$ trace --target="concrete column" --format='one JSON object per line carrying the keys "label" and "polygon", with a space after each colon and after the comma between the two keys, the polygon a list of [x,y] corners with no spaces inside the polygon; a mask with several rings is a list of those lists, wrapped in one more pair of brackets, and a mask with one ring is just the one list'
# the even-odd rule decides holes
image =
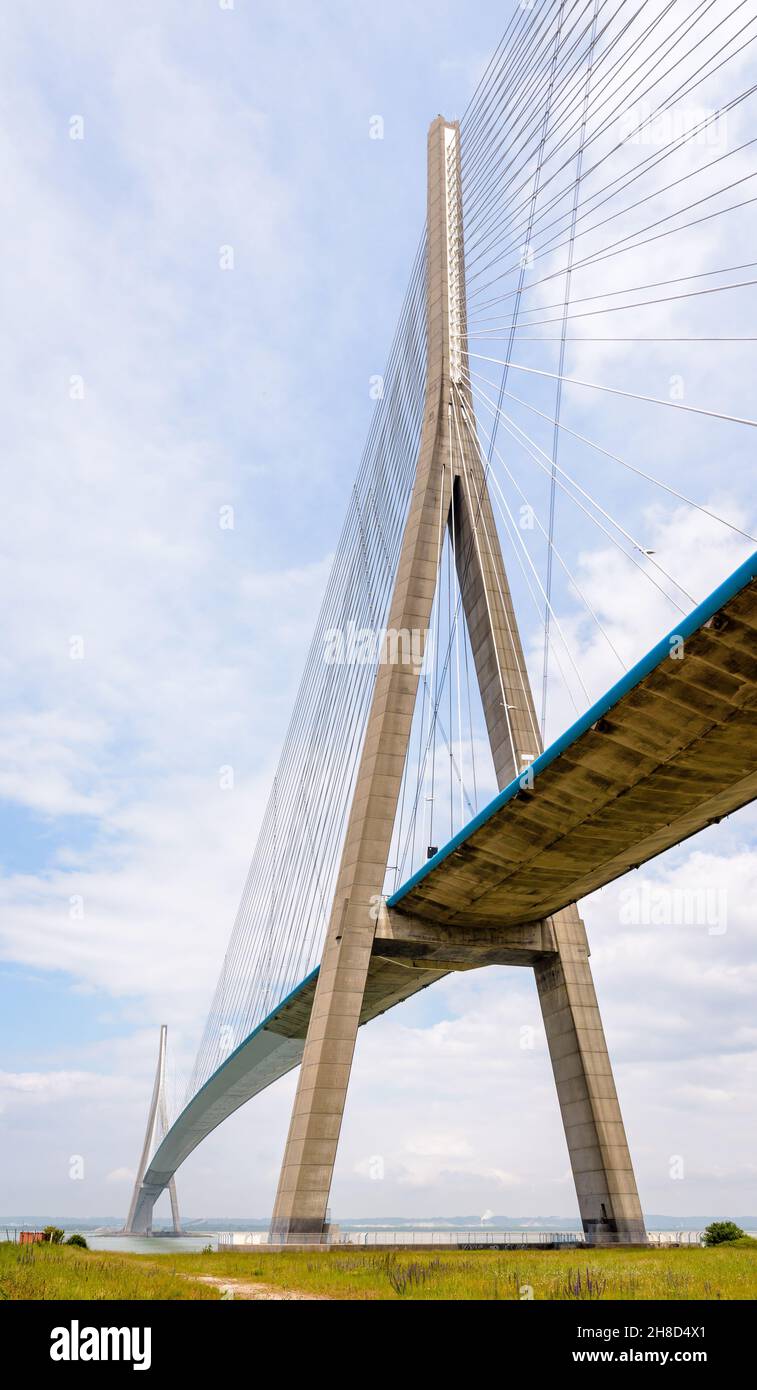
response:
{"label": "concrete column", "polygon": [[480,463],[467,459],[464,473],[455,480],[453,509],[456,568],[498,785],[501,789],[525,769],[541,750],[539,731],[509,585],[504,568],[495,522]]}
{"label": "concrete column", "polygon": [[[168,1126],[165,1093],[165,1073],[167,1034],[167,1025],[162,1025],[160,1030],[159,1053],[145,1136],[132,1195],[129,1211],[123,1233],[151,1234],[153,1196],[145,1217],[144,1203],[140,1201],[143,1179],[148,1167],[159,1125],[165,1135]],[[173,1226],[176,1233],[180,1233],[180,1222],[175,1180],[172,1176],[169,1186]]]}
{"label": "concrete column", "polygon": [[535,964],[535,975],[583,1226],[587,1239],[596,1244],[646,1243],[647,1236],[592,977],[585,929],[575,906],[552,918],[558,953]]}
{"label": "concrete column", "polygon": [[[408,660],[379,665],[293,1110],[270,1230],[279,1240],[318,1239],[322,1234],[375,930],[375,905],[382,892],[420,676]],[[387,627],[391,630],[428,631],[437,580],[441,544],[449,510],[450,319],[447,164],[452,127],[440,117],[431,125],[428,140],[427,314],[428,355],[424,422],[415,482],[404,534]]]}
{"label": "concrete column", "polygon": [[[168,1188],[171,1208],[173,1229],[176,1234],[181,1234],[181,1228],[177,1192],[175,1178],[172,1176],[168,1184]],[[169,1128],[168,1113],[165,1092],[165,1055],[164,1057],[163,1072],[159,1107],[160,1129],[161,1140],[167,1133]]]}
{"label": "concrete column", "polygon": [[[535,964],[536,981],[584,1230],[589,1239],[605,1243],[646,1242],[646,1233],[592,977],[586,933],[576,906],[570,906],[551,918],[556,953]],[[487,726],[500,790],[541,751],[541,741],[520,639],[480,459],[465,458],[465,475],[455,481],[455,497],[463,496],[454,509],[458,571]]]}
{"label": "concrete column", "polygon": [[[535,965],[536,981],[584,1230],[588,1238],[601,1243],[646,1242],[646,1233],[594,987],[585,930],[575,905],[555,914],[552,923],[556,953]],[[462,492],[461,504],[455,506],[456,552],[462,595],[497,777],[500,790],[542,750],[520,639],[489,502],[479,463],[478,493],[469,478],[455,480],[456,498]],[[474,539],[471,497],[482,497]]]}
{"label": "concrete column", "polygon": [[[535,975],[584,1230],[593,1241],[616,1243],[646,1241],[646,1233],[592,977],[586,933],[576,906],[570,906],[551,919],[556,952],[535,964]],[[450,520],[455,546],[456,566],[499,789],[521,773],[542,749],[535,707],[487,484],[487,471],[476,437],[475,414],[463,350],[460,371],[451,386],[456,405],[452,443],[453,499]],[[461,342],[467,343],[466,305],[463,297],[459,307]],[[458,271],[463,276],[461,244]]]}
{"label": "concrete column", "polygon": [[[499,789],[508,784],[541,751],[537,719],[514,608],[487,483],[487,471],[478,442],[467,352],[467,303],[463,292],[456,303],[460,349],[452,364],[453,427],[452,444],[453,500],[449,523],[454,544],[456,569]],[[457,275],[464,286],[464,247],[461,228],[456,248]]]}

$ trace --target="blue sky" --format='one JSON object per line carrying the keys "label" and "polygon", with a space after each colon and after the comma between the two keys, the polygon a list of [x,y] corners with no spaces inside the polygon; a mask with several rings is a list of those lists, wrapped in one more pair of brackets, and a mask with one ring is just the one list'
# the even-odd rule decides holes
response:
{"label": "blue sky", "polygon": [[[2,147],[3,314],[10,349],[2,386],[6,441],[2,565],[6,605],[0,649],[0,992],[0,1212],[121,1213],[141,1139],[160,1022],[168,1022],[175,1089],[189,1070],[222,958],[371,413],[370,378],[382,370],[424,218],[426,126],[436,113],[461,114],[510,14],[501,4],[346,4],[136,2],[124,9],[63,0],[53,6],[7,7],[0,19],[6,100]],[[645,1209],[677,1212],[755,1210],[753,901],[757,868],[754,813],[748,811],[653,866],[653,883],[711,882],[728,888],[729,930],[720,938],[690,927],[618,929],[620,888],[607,889],[586,907],[598,987]],[[346,1214],[485,1210],[573,1214],[575,1204],[544,1043],[524,1054],[518,1029],[538,1022],[534,985],[516,972],[492,971],[451,979],[361,1035],[332,1206]],[[753,530],[750,439],[689,420],[663,435],[656,418],[576,405],[576,424],[636,448],[636,459]],[[265,1215],[270,1208],[294,1081],[289,1077],[213,1135],[179,1174],[181,1205],[192,1214]],[[700,597],[744,556],[745,547],[593,463],[610,500]],[[602,360],[585,348],[581,366],[614,381],[643,379],[653,394],[678,366],[693,398],[746,411],[752,346],[670,362],[647,353],[642,364],[616,347]],[[578,525],[565,543],[596,603],[607,603],[630,656],[670,626],[668,612]],[[696,265],[747,261],[754,228],[747,218],[693,249]],[[597,693],[616,676],[563,594],[563,614]],[[747,333],[754,293],[723,309],[718,322]],[[234,793],[219,790],[218,768],[234,765]],[[381,1148],[387,1177],[374,1182],[369,1158]],[[747,54],[732,81],[745,88],[755,61]],[[538,633],[524,616],[527,641],[538,672]],[[684,1154],[686,1179],[670,1179],[670,1156]],[[748,139],[752,106],[728,138]],[[71,1155],[84,1156],[84,1180],[69,1178]],[[369,120],[383,116],[384,139],[369,139]],[[219,510],[234,507],[234,530],[220,529]],[[220,270],[221,247],[233,247],[234,270]],[[564,724],[568,708],[556,694],[551,719]],[[705,316],[693,308],[686,329],[702,333]],[[69,138],[74,117],[83,118],[83,140]]]}

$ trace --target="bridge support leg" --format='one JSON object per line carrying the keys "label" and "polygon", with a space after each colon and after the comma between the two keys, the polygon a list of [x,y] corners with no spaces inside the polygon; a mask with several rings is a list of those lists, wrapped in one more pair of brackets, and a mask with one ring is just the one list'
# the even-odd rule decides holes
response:
{"label": "bridge support leg", "polygon": [[592,977],[586,933],[576,907],[563,910],[552,922],[558,951],[535,965],[536,982],[585,1236],[593,1244],[647,1243],[646,1232]]}
{"label": "bridge support leg", "polygon": [[122,1234],[148,1236],[152,1234],[152,1225],[155,1197],[148,1193],[140,1182],[136,1188],[130,1212]]}
{"label": "bridge support leg", "polygon": [[[336,1152],[362,1006],[420,676],[411,659],[379,664],[336,888],[270,1231],[280,1240],[322,1238]],[[448,205],[451,142],[457,148],[458,130],[438,117],[429,131],[428,167],[427,306],[428,352],[424,418],[415,482],[404,533],[388,620],[388,631],[426,635],[430,621],[440,559],[443,530],[450,508],[450,319]]]}
{"label": "bridge support leg", "polygon": [[175,1178],[172,1177],[168,1186],[170,1201],[173,1227],[175,1234],[181,1234],[181,1227]]}
{"label": "bridge support leg", "polygon": [[324,952],[282,1167],[271,1229],[272,1238],[282,1241],[321,1241],[325,1230],[328,1201],[371,952],[373,931],[366,899],[360,906],[353,896],[348,919],[343,922],[341,935],[328,942]]}

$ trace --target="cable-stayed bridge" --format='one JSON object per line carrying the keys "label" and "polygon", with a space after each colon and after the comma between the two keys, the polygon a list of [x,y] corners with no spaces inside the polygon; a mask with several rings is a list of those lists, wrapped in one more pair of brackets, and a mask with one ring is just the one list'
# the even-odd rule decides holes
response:
{"label": "cable-stayed bridge", "polygon": [[[127,1229],[148,1230],[155,1200],[203,1137],[262,1088],[302,1064],[271,1230],[282,1241],[322,1236],[357,1027],[453,971],[487,965],[526,965],[534,971],[585,1233],[596,1241],[644,1241],[644,1225],[577,903],[588,894],[752,801],[757,793],[757,559],[745,521],[692,484],[748,461],[754,426],[735,389],[724,404],[690,395],[689,383],[707,383],[712,353],[748,352],[756,280],[739,244],[751,228],[754,86],[738,85],[757,22],[734,7],[595,0],[571,4],[545,1],[516,9],[462,121],[434,120],[428,138],[426,227],[416,258],[288,733],[184,1107],[138,1175]],[[639,496],[665,499],[677,525],[725,558],[717,586],[692,594],[647,534],[654,505]],[[653,623],[639,659],[632,661],[614,607],[584,557],[600,537],[607,585],[623,583]],[[601,692],[588,689],[590,663],[615,662],[620,675]],[[538,622],[526,656],[519,625],[531,602]],[[720,262],[714,227],[735,227]],[[554,708],[568,727],[550,732]],[[712,142],[727,117],[728,141]]]}

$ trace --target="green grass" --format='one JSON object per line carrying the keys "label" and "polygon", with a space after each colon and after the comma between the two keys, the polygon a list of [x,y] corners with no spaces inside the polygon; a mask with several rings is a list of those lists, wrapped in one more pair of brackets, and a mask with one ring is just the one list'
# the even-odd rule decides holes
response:
{"label": "green grass", "polygon": [[219,1291],[191,1280],[192,1275],[206,1274],[350,1300],[517,1300],[527,1297],[529,1288],[536,1300],[622,1299],[749,1300],[757,1298],[757,1242],[744,1241],[705,1250],[699,1248],[589,1251],[437,1252],[336,1250],[332,1252],[267,1253],[260,1250],[236,1253],[143,1255],[81,1251],[73,1248],[0,1245],[0,1297],[46,1299],[217,1299]]}
{"label": "green grass", "polygon": [[173,1271],[170,1257],[148,1257],[141,1263],[118,1253],[85,1251],[75,1247],[0,1243],[0,1299],[34,1299],[39,1300],[82,1299],[90,1300],[119,1299],[134,1300],[215,1299],[219,1295],[210,1287],[189,1283]]}

